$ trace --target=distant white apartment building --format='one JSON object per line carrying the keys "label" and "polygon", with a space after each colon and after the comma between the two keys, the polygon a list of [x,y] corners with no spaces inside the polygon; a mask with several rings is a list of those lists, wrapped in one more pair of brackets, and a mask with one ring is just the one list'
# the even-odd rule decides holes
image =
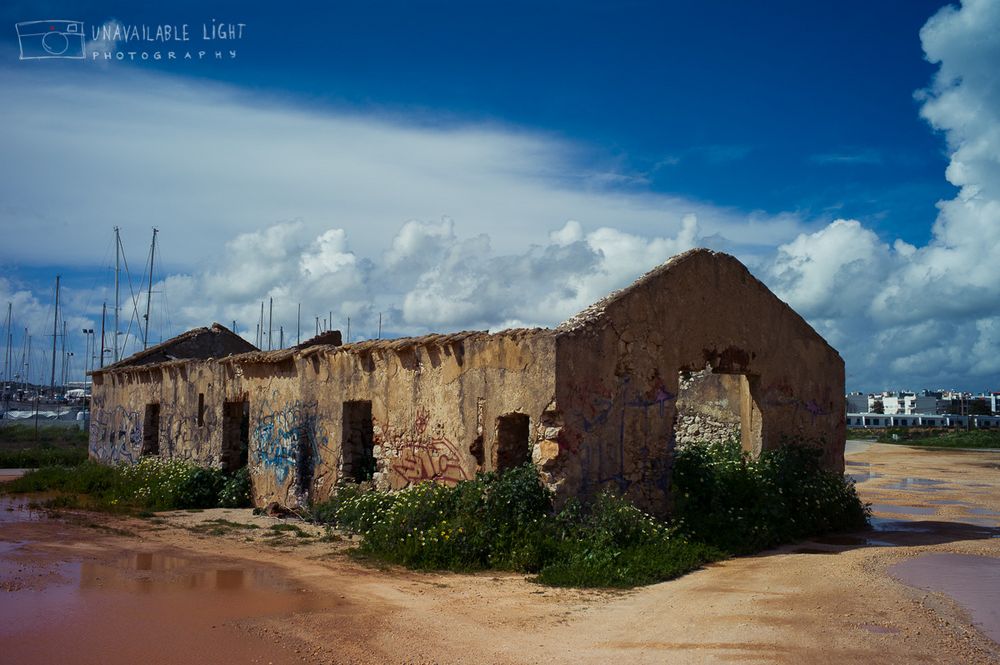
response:
{"label": "distant white apartment building", "polygon": [[953,414],[962,415],[971,413],[983,415],[988,414],[1000,415],[1000,392],[987,392],[977,395],[952,391],[925,391],[918,395],[908,391],[888,391],[872,394],[853,392],[845,396],[847,413],[881,413],[885,415]]}
{"label": "distant white apartment building", "polygon": [[909,394],[901,394],[897,395],[883,395],[881,399],[883,407],[883,413],[887,415],[908,414],[914,413],[916,396]]}

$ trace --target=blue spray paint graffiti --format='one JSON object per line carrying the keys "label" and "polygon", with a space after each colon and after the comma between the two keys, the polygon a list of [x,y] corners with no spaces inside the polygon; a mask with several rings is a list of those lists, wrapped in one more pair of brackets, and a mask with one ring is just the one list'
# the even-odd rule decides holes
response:
{"label": "blue spray paint graffiti", "polygon": [[317,401],[305,402],[296,400],[276,409],[266,402],[261,407],[261,415],[254,426],[251,436],[250,456],[252,465],[272,471],[278,484],[284,484],[305,459],[314,462],[322,459],[322,452],[329,449],[327,433],[319,422]]}
{"label": "blue spray paint graffiti", "polygon": [[[617,419],[617,458],[614,470],[606,470],[604,462],[605,456],[598,446],[586,446],[582,461],[584,468],[583,479],[584,493],[588,493],[591,482],[600,486],[609,482],[615,483],[621,492],[626,492],[634,485],[647,483],[665,491],[669,483],[669,470],[657,463],[663,451],[651,451],[647,445],[638,451],[645,464],[640,465],[644,470],[641,478],[629,478],[625,472],[626,425],[632,413],[641,412],[641,418],[647,423],[652,415],[662,419],[667,415],[666,405],[677,398],[666,388],[658,373],[654,373],[648,383],[648,388],[642,390],[634,385],[631,376],[624,375],[613,389],[609,389],[600,380],[584,385],[579,385],[573,392],[575,399],[571,407],[579,416],[584,433],[591,434],[608,424],[612,417]],[[569,435],[564,442],[572,442],[569,447],[572,452],[578,450],[580,436]],[[595,456],[597,469],[596,479],[587,470],[594,468]],[[654,413],[650,415],[650,408],[655,408]]]}
{"label": "blue spray paint graffiti", "polygon": [[129,411],[120,405],[109,411],[103,408],[103,400],[99,400],[91,406],[93,414],[89,442],[89,452],[94,459],[106,463],[132,463],[140,457],[143,429],[143,417],[138,411]]}

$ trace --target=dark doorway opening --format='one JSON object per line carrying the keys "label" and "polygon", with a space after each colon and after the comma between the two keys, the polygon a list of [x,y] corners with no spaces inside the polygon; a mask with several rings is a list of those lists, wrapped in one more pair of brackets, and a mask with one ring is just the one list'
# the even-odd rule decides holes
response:
{"label": "dark doorway opening", "polygon": [[530,461],[531,457],[529,418],[526,414],[513,413],[500,416],[497,421],[496,452],[496,470],[501,471],[519,466]]}
{"label": "dark doorway opening", "polygon": [[223,402],[223,418],[221,464],[226,471],[234,471],[246,466],[248,462],[249,434],[249,401]]}
{"label": "dark doorway opening", "polygon": [[160,403],[152,403],[146,405],[145,409],[143,427],[143,435],[141,453],[142,456],[154,456],[159,455],[159,439],[160,407]]}
{"label": "dark doorway opening", "polygon": [[342,436],[342,471],[343,477],[358,483],[372,480],[376,469],[376,462],[374,454],[374,443],[371,401],[349,401],[343,403]]}
{"label": "dark doorway opening", "polygon": [[310,491],[315,469],[315,457],[312,432],[311,428],[305,425],[299,425],[298,430],[296,454],[296,494],[300,497],[307,498]]}

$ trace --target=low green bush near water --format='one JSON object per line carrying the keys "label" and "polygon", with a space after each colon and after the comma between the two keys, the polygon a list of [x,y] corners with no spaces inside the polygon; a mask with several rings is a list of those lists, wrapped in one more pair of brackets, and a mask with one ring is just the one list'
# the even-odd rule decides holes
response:
{"label": "low green bush near water", "polygon": [[821,452],[819,448],[807,445],[790,445],[764,452],[756,460],[745,453],[737,442],[709,443],[684,446],[677,451],[673,472],[674,516],[681,531],[693,538],[736,554],[749,553],[828,532],[867,528],[870,511],[860,500],[852,483],[842,475],[823,470],[820,462]]}
{"label": "low green bush near water", "polygon": [[144,457],[138,463],[107,466],[88,461],[73,467],[46,467],[30,472],[22,477],[0,486],[0,492],[29,492],[54,491],[70,494],[86,495],[89,507],[111,509],[140,509],[156,511],[188,508],[231,507],[249,506],[249,478],[238,473],[230,475],[220,470],[201,467],[182,460],[166,460],[156,457]]}

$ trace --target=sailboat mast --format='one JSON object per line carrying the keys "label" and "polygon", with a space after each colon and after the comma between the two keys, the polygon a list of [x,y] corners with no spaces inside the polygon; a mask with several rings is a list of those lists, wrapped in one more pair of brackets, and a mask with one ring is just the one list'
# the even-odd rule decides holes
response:
{"label": "sailboat mast", "polygon": [[27,392],[30,376],[30,371],[31,341],[31,336],[28,331],[28,328],[25,328],[26,343],[25,364],[25,377],[24,388]]}
{"label": "sailboat mast", "polygon": [[101,344],[100,353],[100,368],[104,368],[104,360],[106,344],[105,333],[106,309],[106,302],[102,304]]}
{"label": "sailboat mast", "polygon": [[54,394],[57,343],[58,335],[59,292],[60,280],[60,276],[57,274],[55,288],[55,303],[53,329],[52,361],[51,366],[50,389]]}
{"label": "sailboat mast", "polygon": [[68,358],[66,352],[67,325],[64,318],[63,325],[61,347],[61,358],[62,362],[61,379],[61,386],[65,392],[67,373],[67,362]]}
{"label": "sailboat mast", "polygon": [[147,300],[145,316],[145,327],[143,337],[143,350],[147,348],[150,319],[151,288],[153,272],[153,265],[155,253],[155,248],[156,236],[158,231],[154,226],[151,245],[149,271],[147,293]]}
{"label": "sailboat mast", "polygon": [[4,388],[5,394],[10,389],[11,370],[12,348],[11,350],[12,338],[12,303],[8,303],[8,307],[7,324],[5,328],[7,337],[6,344],[4,378]]}
{"label": "sailboat mast", "polygon": [[120,240],[119,227],[115,226],[114,229],[115,236],[116,254],[114,279],[115,291],[114,318],[113,343],[113,357],[115,363],[119,360],[118,340],[119,322],[119,284],[120,262]]}

